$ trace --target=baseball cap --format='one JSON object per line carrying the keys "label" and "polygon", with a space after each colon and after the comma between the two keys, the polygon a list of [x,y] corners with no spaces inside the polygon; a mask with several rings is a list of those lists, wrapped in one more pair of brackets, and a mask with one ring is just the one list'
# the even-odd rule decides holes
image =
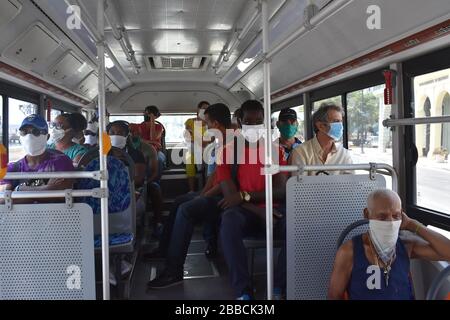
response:
{"label": "baseball cap", "polygon": [[35,114],[34,114],[27,116],[22,122],[21,126],[20,126],[19,130],[20,130],[24,129],[22,128],[28,125],[38,129],[41,130],[46,130],[44,131],[48,132],[48,125],[45,119],[39,115]]}
{"label": "baseball cap", "polygon": [[292,119],[293,120],[297,120],[297,114],[295,110],[287,108],[288,109],[285,109],[281,110],[278,118],[279,121],[283,121]]}

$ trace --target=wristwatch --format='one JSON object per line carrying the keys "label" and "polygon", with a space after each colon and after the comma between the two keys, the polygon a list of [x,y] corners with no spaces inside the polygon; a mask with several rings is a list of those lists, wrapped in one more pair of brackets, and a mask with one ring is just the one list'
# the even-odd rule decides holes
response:
{"label": "wristwatch", "polygon": [[251,198],[251,196],[248,192],[244,191],[241,191],[241,195],[242,199],[246,202],[250,202]]}

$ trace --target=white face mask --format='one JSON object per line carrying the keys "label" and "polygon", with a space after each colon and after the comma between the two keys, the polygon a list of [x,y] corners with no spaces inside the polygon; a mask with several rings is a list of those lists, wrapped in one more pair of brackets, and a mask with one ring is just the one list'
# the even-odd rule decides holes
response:
{"label": "white face mask", "polygon": [[402,220],[388,221],[382,221],[370,219],[369,222],[369,232],[371,240],[380,258],[386,263],[392,258],[395,253],[396,245],[398,237],[401,224]]}
{"label": "white face mask", "polygon": [[92,145],[96,145],[98,144],[98,140],[97,136],[90,135],[86,135],[84,136],[85,138],[85,144]]}
{"label": "white face mask", "polygon": [[65,137],[66,131],[62,129],[53,128],[51,132],[50,133],[50,137],[51,141],[55,142],[59,142],[60,141]]}
{"label": "white face mask", "polygon": [[126,137],[119,135],[111,135],[110,137],[112,146],[115,147],[122,149],[125,148],[127,141],[127,137]]}
{"label": "white face mask", "polygon": [[32,134],[27,134],[26,136],[20,137],[20,142],[26,154],[32,156],[37,156],[41,155],[45,152],[47,145],[47,135],[40,135],[37,137]]}
{"label": "white face mask", "polygon": [[205,120],[205,109],[200,109],[198,114],[198,118],[200,119]]}
{"label": "white face mask", "polygon": [[81,144],[82,138],[75,138],[75,136],[72,140],[72,142],[73,142],[77,144]]}
{"label": "white face mask", "polygon": [[241,132],[245,139],[250,143],[255,143],[261,139],[264,135],[265,130],[264,128],[264,124],[256,125],[244,125],[243,123],[242,127]]}

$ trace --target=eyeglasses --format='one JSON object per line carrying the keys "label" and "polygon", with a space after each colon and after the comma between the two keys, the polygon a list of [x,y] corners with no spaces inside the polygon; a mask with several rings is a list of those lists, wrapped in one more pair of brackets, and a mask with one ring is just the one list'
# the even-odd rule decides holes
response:
{"label": "eyeglasses", "polygon": [[33,129],[25,130],[19,130],[19,135],[23,137],[29,134],[32,134],[37,137],[41,135],[45,135],[49,133],[45,130],[41,130],[36,128],[31,128]]}
{"label": "eyeglasses", "polygon": [[60,123],[52,122],[49,124],[49,128],[52,129],[64,129],[62,124]]}

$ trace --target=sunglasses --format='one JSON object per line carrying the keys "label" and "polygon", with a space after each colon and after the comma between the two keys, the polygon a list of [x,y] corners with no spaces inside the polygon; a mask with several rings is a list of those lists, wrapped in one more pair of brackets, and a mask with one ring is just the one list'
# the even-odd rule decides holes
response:
{"label": "sunglasses", "polygon": [[30,130],[19,130],[19,135],[23,137],[29,134],[32,134],[37,137],[41,135],[45,135],[49,133],[45,130],[37,129],[38,128],[33,128]]}

